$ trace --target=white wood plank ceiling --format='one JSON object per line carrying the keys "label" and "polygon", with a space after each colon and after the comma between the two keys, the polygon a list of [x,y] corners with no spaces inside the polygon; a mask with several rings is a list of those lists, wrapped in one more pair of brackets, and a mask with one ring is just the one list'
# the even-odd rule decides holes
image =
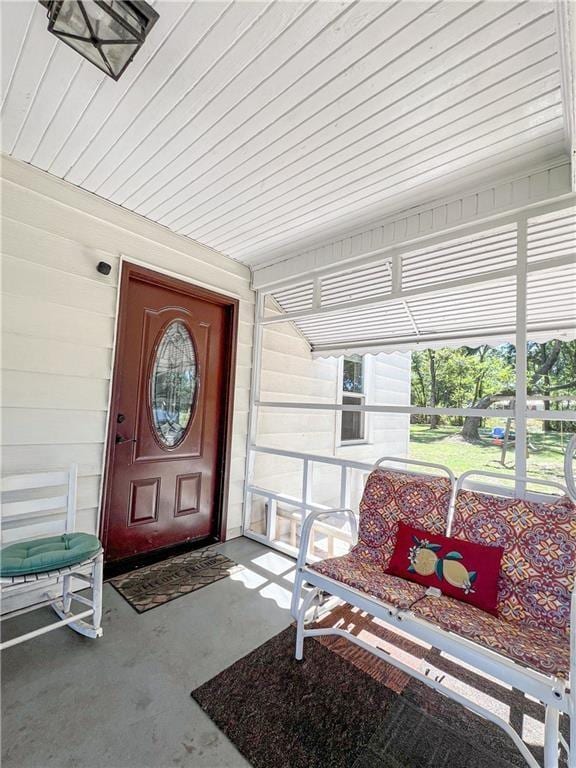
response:
{"label": "white wood plank ceiling", "polygon": [[370,220],[474,182],[484,174],[494,175],[543,163],[566,152],[567,140],[562,102],[556,5],[549,2],[228,2],[155,2],[160,18],[144,46],[119,82],[112,81],[47,32],[45,10],[34,0],[2,0],[2,145],[3,151],[251,265],[281,255],[295,239],[314,241],[351,221]]}

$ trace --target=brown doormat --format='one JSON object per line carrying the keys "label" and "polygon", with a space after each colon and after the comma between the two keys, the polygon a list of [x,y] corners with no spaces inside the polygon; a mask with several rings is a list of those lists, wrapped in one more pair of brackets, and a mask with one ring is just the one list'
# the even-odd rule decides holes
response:
{"label": "brown doormat", "polygon": [[209,548],[176,556],[111,579],[109,583],[117,590],[138,613],[142,613],[197,590],[221,579],[242,568],[224,555]]}
{"label": "brown doormat", "polygon": [[[290,627],[191,693],[194,699],[255,768],[525,768],[525,761],[512,742],[501,729],[412,678],[397,692],[399,678],[392,673],[391,666],[367,654],[378,663],[372,670],[365,659],[350,658],[323,643],[307,638],[302,663],[294,660],[295,628]],[[542,761],[543,754],[536,735],[532,740],[527,723],[532,720],[537,734],[543,719],[543,707],[520,693],[462,669],[484,704],[493,695],[496,709],[500,714],[504,701],[508,702],[509,722],[527,738],[536,758]],[[346,607],[352,618],[365,627],[360,632],[366,640],[366,614],[354,614],[350,606]],[[447,677],[456,672],[454,663],[446,659]],[[423,654],[432,649],[421,646]],[[389,668],[387,675],[379,665]]]}

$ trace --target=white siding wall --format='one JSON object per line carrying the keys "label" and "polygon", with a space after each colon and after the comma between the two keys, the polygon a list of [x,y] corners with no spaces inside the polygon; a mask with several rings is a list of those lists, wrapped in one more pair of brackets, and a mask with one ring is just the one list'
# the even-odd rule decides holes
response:
{"label": "white siding wall", "polygon": [[[249,287],[249,270],[217,253],[68,184],[8,158],[2,158],[2,326],[3,473],[13,473],[62,467],[74,461],[79,463],[78,529],[93,532],[98,531],[98,515],[114,336],[120,256],[171,272],[214,290],[240,298],[240,318],[228,525],[229,536],[240,534],[253,318],[253,294]],[[111,275],[101,276],[95,269],[100,259],[111,263]]]}
{"label": "white siding wall", "polygon": [[[261,400],[333,403],[337,400],[338,362],[335,358],[325,359],[313,359],[308,344],[291,323],[266,326],[263,333],[261,392]],[[260,408],[259,413],[257,439],[258,445],[324,455],[334,455],[335,445],[335,414],[330,412],[288,409],[283,410]],[[301,461],[259,454],[256,458],[254,479],[257,485],[293,496],[299,495],[301,488]]]}
{"label": "white siding wall", "polygon": [[[257,441],[259,445],[372,463],[383,454],[408,456],[409,436],[409,415],[371,414],[367,416],[367,442],[355,445],[340,445],[340,417],[336,412],[284,410],[260,408]],[[339,358],[312,358],[309,345],[291,323],[266,326],[263,335],[261,400],[341,403]],[[395,353],[366,356],[366,402],[372,404],[405,405],[410,403],[410,353]],[[293,496],[300,496],[302,484],[301,461],[259,454],[255,460],[255,485]],[[313,464],[312,499],[317,503],[338,504],[339,470]],[[359,474],[355,481],[360,484],[362,480]]]}

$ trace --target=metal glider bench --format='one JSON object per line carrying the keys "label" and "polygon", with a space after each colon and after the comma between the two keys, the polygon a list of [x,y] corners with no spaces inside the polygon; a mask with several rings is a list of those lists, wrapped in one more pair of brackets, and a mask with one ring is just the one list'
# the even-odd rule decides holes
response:
{"label": "metal glider bench", "polygon": [[[531,768],[542,768],[510,723],[484,707],[341,628],[306,628],[307,613],[327,595],[334,596],[381,620],[386,625],[399,630],[542,702],[545,707],[544,768],[558,768],[560,747],[567,752],[569,768],[576,768],[576,688],[569,683],[576,680],[576,601],[574,597],[574,572],[576,557],[576,508],[562,485],[531,478],[512,478],[488,472],[465,472],[456,483],[451,471],[440,465],[425,464],[437,471],[435,475],[381,466],[392,463],[420,466],[426,463],[387,457],[378,461],[367,480],[359,509],[359,526],[352,510],[310,512],[303,525],[291,609],[297,624],[296,659],[303,659],[305,637],[337,634],[501,727],[508,734]],[[399,521],[434,533],[505,548],[498,579],[498,613],[497,617],[470,604],[441,594],[433,594],[423,585],[384,573],[393,551]],[[350,521],[353,546],[348,554],[307,564],[307,553],[313,524],[326,515],[341,515]],[[519,480],[521,489],[534,484],[551,487],[563,496],[524,492],[516,499],[512,490],[495,484],[495,480]],[[559,732],[560,713],[569,715],[572,751]],[[303,584],[310,586],[299,606]]]}

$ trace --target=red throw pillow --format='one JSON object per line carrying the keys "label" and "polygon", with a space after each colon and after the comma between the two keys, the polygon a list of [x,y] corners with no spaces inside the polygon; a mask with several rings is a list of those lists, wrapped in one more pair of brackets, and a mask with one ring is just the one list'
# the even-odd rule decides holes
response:
{"label": "red throw pillow", "polygon": [[386,572],[418,583],[425,586],[438,588],[443,594],[471,604],[493,615],[497,615],[498,583],[501,561],[504,551],[503,547],[482,545],[461,539],[443,536],[410,526],[400,522],[398,526],[395,548]]}

